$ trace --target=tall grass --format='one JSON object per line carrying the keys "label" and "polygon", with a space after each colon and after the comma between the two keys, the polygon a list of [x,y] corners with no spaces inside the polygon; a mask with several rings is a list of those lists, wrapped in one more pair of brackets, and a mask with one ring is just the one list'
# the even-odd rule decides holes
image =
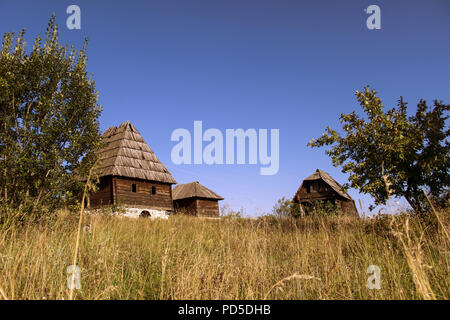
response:
{"label": "tall grass", "polygon": [[[77,264],[81,269],[81,289],[74,291],[74,299],[447,299],[449,295],[449,265],[447,229],[448,225],[448,212],[441,212],[439,225],[433,215],[426,219],[410,218],[406,216],[386,217],[375,219],[358,219],[343,217],[289,219],[268,217],[255,220],[236,218],[225,218],[220,220],[202,219],[185,216],[171,216],[169,220],[130,219],[107,216],[85,216],[80,237]],[[76,241],[78,216],[63,211],[54,223],[11,226],[0,230],[0,298],[19,299],[68,299],[70,295],[67,285],[66,269],[72,262]],[[369,276],[366,272],[369,265],[378,265],[381,270],[381,289],[367,289],[366,282]]]}

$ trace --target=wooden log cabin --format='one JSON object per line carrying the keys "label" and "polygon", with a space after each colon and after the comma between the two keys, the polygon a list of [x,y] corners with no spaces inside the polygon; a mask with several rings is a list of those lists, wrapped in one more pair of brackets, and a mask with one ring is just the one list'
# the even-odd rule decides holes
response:
{"label": "wooden log cabin", "polygon": [[219,206],[218,202],[223,199],[223,198],[201,184],[198,181],[190,183],[178,185],[173,189],[174,208],[177,213],[182,213],[196,216],[217,217],[219,216]]}
{"label": "wooden log cabin", "polygon": [[97,208],[102,206],[115,205],[132,208],[137,215],[151,215],[152,212],[169,213],[173,211],[172,184],[176,184],[175,180],[167,169],[159,160],[141,136],[137,129],[128,120],[117,127],[113,126],[107,129],[101,138],[105,146],[98,151],[101,165],[95,171],[99,177],[98,191],[88,196],[87,208]]}
{"label": "wooden log cabin", "polygon": [[301,185],[295,195],[292,202],[300,204],[300,210],[302,215],[307,215],[310,213],[312,206],[315,201],[325,202],[328,201],[337,207],[339,213],[344,214],[354,215],[358,216],[358,214],[354,200],[346,193],[341,185],[337,182],[327,173],[321,170],[317,169],[315,173],[303,180]]}

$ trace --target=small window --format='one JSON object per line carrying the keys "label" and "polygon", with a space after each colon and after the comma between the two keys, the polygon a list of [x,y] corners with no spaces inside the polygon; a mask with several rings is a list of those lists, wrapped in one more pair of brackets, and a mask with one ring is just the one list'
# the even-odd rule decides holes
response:
{"label": "small window", "polygon": [[310,185],[308,184],[306,185],[307,193],[310,193],[311,191]]}
{"label": "small window", "polygon": [[151,191],[152,195],[155,195],[156,193],[156,187],[154,186],[153,185]]}
{"label": "small window", "polygon": [[132,184],[131,186],[131,190],[134,194],[135,192],[136,194],[137,190],[136,184]]}

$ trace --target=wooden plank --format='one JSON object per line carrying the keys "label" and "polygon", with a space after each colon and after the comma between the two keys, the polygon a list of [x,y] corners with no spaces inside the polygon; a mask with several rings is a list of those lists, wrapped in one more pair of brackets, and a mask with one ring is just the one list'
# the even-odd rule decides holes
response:
{"label": "wooden plank", "polygon": [[184,199],[174,200],[174,206],[176,210],[177,213],[184,214],[193,215],[197,215],[197,211],[196,200],[195,198],[186,198],[188,199]]}
{"label": "wooden plank", "polygon": [[[117,203],[120,205],[126,205],[152,208],[162,210],[173,210],[173,206],[171,194],[171,186],[172,185],[153,181],[148,181],[137,179],[120,177],[116,177],[116,191]],[[132,185],[136,184],[136,192],[132,192]],[[152,187],[156,187],[156,194],[152,194]]]}
{"label": "wooden plank", "polygon": [[203,199],[197,199],[197,206],[198,204],[197,213],[200,216],[219,216],[219,209],[218,202],[217,200]]}
{"label": "wooden plank", "polygon": [[100,189],[96,191],[96,192],[89,195],[89,207],[95,208],[98,207],[105,205],[110,205],[112,204],[111,193],[111,177],[101,177],[100,180],[98,188]]}

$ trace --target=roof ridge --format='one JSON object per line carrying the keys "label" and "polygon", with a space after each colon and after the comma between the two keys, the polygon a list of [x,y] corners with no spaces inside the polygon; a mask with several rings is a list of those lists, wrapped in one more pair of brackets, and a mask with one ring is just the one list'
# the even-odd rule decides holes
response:
{"label": "roof ridge", "polygon": [[211,199],[218,200],[223,200],[223,197],[222,197],[210,189],[196,181],[192,182],[177,185],[173,190],[173,199],[176,200],[190,198],[194,197]]}
{"label": "roof ridge", "polygon": [[315,173],[305,178],[302,182],[299,188],[296,193],[296,196],[302,187],[304,182],[304,181],[308,180],[312,181],[313,180],[317,180],[321,179],[323,181],[329,186],[338,194],[341,196],[350,200],[352,199],[348,193],[344,190],[343,186],[336,181],[330,174],[322,170],[318,169],[316,169]]}
{"label": "roof ridge", "polygon": [[197,187],[198,186],[198,182],[196,183],[197,182],[192,183],[194,184],[194,190],[195,194],[199,194],[197,193],[199,192]]}
{"label": "roof ridge", "polygon": [[104,131],[103,137],[108,141],[98,152],[100,158],[104,165],[101,164],[98,169],[102,174],[102,176],[113,175],[150,180],[167,183],[175,184],[176,181],[167,168],[159,159],[133,124],[128,119],[118,127],[113,126]]}
{"label": "roof ridge", "polygon": [[117,150],[115,155],[113,156],[115,157],[113,165],[114,165],[114,167],[119,164],[117,162],[119,157],[118,156],[120,150],[123,145],[123,140],[125,139],[120,139],[119,142],[120,140],[119,146],[115,149]]}

